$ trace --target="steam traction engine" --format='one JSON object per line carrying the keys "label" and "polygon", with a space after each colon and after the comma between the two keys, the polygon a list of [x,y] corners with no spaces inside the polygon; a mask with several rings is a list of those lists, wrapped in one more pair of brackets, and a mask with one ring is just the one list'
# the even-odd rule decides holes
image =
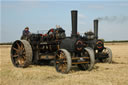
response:
{"label": "steam traction engine", "polygon": [[[45,34],[39,34],[41,33],[35,34],[31,34],[30,36],[26,36],[27,38],[19,40],[17,40],[12,44],[11,53],[11,58],[12,62],[15,67],[21,67],[23,68],[28,66],[31,64],[38,64],[41,60],[54,60],[54,64],[57,71],[63,73],[67,73],[69,72],[72,65],[77,65],[79,69],[84,70],[91,70],[93,67],[95,63],[95,59],[100,60],[98,61],[104,62],[106,61],[110,63],[112,58],[112,54],[110,49],[105,47],[103,41],[99,40],[98,39],[98,20],[94,20],[94,33],[92,32],[87,32],[82,36],[78,34],[77,33],[77,11],[73,10],[72,12],[71,10],[72,22],[72,32],[71,37],[66,37],[64,29],[60,27],[55,29],[51,29]],[[46,61],[42,61],[44,62]]]}

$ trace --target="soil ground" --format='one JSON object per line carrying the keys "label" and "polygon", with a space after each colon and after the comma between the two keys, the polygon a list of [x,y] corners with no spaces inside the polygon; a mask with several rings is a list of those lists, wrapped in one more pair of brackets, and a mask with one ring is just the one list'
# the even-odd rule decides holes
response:
{"label": "soil ground", "polygon": [[78,67],[73,67],[69,74],[63,74],[56,72],[55,68],[52,66],[46,66],[48,65],[43,66],[39,66],[31,65],[27,68],[17,68],[12,65],[10,55],[10,47],[12,46],[6,45],[1,45],[0,48],[0,85],[128,85],[128,43],[108,43],[104,46],[111,48],[111,49],[113,53],[113,62],[112,64],[102,63],[96,63],[92,71],[82,71],[77,68]]}

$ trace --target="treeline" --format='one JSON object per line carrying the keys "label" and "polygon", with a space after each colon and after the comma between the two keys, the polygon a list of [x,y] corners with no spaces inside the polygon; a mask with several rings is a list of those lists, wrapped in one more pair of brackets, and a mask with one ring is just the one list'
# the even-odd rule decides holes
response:
{"label": "treeline", "polygon": [[103,39],[99,39],[106,43],[119,43],[128,42],[128,40],[118,40],[106,41]]}
{"label": "treeline", "polygon": [[12,45],[12,42],[7,42],[5,43],[0,43],[0,45]]}
{"label": "treeline", "polygon": [[105,43],[122,43],[120,42],[124,43],[122,42],[128,42],[128,40],[114,40],[112,41],[105,41]]}

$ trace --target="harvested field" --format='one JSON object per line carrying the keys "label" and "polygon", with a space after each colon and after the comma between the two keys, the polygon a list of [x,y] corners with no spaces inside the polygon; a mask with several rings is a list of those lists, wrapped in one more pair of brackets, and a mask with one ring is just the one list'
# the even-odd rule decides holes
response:
{"label": "harvested field", "polygon": [[32,65],[27,68],[17,68],[12,65],[10,57],[10,47],[12,46],[6,45],[1,45],[0,48],[0,65],[1,63],[0,70],[0,85],[128,85],[128,43],[106,43],[105,46],[109,47],[112,49],[113,55],[113,63],[111,64],[103,63],[99,63],[95,64],[94,69],[91,71],[82,71],[77,68],[73,67],[69,74],[63,74],[57,73],[54,67],[52,66],[38,66]]}

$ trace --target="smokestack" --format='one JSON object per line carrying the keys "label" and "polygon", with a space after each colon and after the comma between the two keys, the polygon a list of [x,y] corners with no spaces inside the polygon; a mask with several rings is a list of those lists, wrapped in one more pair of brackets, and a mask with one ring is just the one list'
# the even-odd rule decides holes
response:
{"label": "smokestack", "polygon": [[96,20],[98,19],[94,20],[94,33],[97,40],[98,38],[98,20]]}
{"label": "smokestack", "polygon": [[72,32],[71,36],[73,37],[77,36],[77,10],[73,10],[71,11],[72,21]]}

